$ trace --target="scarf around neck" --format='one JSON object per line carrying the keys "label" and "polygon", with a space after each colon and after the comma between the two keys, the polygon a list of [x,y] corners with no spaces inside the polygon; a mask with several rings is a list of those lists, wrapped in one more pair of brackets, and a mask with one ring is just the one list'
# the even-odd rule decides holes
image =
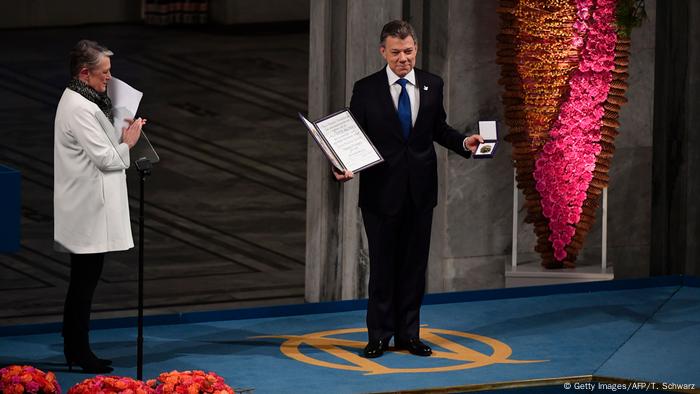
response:
{"label": "scarf around neck", "polygon": [[69,82],[67,87],[72,90],[81,95],[88,100],[96,104],[112,124],[114,122],[114,118],[112,110],[112,104],[111,100],[107,94],[98,92],[83,82],[76,78],[74,78]]}

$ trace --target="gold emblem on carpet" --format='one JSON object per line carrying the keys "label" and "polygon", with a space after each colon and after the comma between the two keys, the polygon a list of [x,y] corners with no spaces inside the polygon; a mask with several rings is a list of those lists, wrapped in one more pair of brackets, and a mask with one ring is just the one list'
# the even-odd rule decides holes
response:
{"label": "gold emblem on carpet", "polygon": [[[420,331],[421,340],[433,346],[433,355],[420,360],[425,364],[439,364],[439,366],[429,366],[422,368],[394,368],[381,364],[388,358],[368,359],[364,358],[356,351],[350,349],[361,349],[367,344],[363,341],[350,340],[337,336],[367,332],[365,328],[355,328],[324,331],[300,335],[257,336],[252,338],[280,338],[285,340],[280,347],[281,352],[288,357],[303,363],[329,368],[361,372],[371,375],[406,373],[444,372],[478,368],[495,364],[521,364],[545,362],[549,360],[511,360],[512,349],[506,344],[495,339],[480,335],[452,330],[424,327]],[[315,358],[301,351],[301,347],[311,347],[324,352],[340,362],[333,362]],[[470,348],[464,342],[476,341],[490,348],[490,352],[483,352]],[[388,352],[392,352],[409,355],[407,351],[390,348]]]}

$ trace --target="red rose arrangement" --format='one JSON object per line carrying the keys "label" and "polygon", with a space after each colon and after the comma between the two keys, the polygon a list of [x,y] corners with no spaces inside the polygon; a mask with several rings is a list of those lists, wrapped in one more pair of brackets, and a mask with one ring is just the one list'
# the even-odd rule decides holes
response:
{"label": "red rose arrangement", "polygon": [[0,369],[0,393],[9,394],[35,393],[40,394],[60,394],[61,390],[60,386],[54,374],[51,372],[46,373],[38,369],[31,366],[23,366],[13,365]]}
{"label": "red rose arrangement", "polygon": [[611,82],[617,36],[614,25],[615,0],[588,0],[576,0],[578,20],[574,24],[574,37],[572,41],[581,51],[580,63],[569,79],[570,93],[560,108],[559,116],[549,134],[549,139],[536,161],[534,175],[537,189],[541,196],[542,213],[548,219],[551,234],[548,238],[552,243],[555,259],[560,262],[567,258],[566,246],[570,244],[576,232],[575,226],[581,219],[584,204],[596,164],[596,157],[602,150],[600,143],[602,120],[605,111],[603,105],[607,98]]}
{"label": "red rose arrangement", "polygon": [[162,373],[155,379],[147,381],[147,384],[154,389],[156,394],[198,394],[202,393],[221,394],[235,394],[233,389],[227,385],[222,377],[213,372],[206,373],[200,370],[192,371],[174,371]]}
{"label": "red rose arrangement", "polygon": [[69,389],[68,394],[92,394],[96,393],[103,394],[153,394],[156,392],[145,383],[141,381],[126,377],[112,376],[101,376],[99,375],[93,378],[87,379]]}

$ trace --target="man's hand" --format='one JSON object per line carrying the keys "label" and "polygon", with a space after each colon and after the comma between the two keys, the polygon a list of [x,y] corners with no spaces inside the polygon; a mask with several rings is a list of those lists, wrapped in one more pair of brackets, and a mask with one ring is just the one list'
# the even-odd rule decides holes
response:
{"label": "man's hand", "polygon": [[146,119],[139,118],[135,120],[127,119],[127,123],[128,121],[130,126],[122,128],[122,142],[127,144],[130,149],[134,146],[140,137],[141,133],[141,129],[146,122]]}
{"label": "man's hand", "polygon": [[475,153],[477,148],[479,144],[484,142],[484,140],[480,135],[476,134],[474,134],[465,139],[463,142],[464,147],[469,150],[473,154]]}
{"label": "man's hand", "polygon": [[342,172],[333,166],[333,176],[334,174],[336,180],[340,182],[345,182],[353,178],[354,175],[352,171],[346,170]]}

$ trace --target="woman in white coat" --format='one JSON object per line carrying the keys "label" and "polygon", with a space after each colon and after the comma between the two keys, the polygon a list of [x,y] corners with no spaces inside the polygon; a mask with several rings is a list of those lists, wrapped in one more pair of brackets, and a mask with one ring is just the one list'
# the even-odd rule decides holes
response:
{"label": "woman in white coat", "polygon": [[71,79],[59,102],[55,119],[54,162],[54,239],[57,250],[70,253],[71,267],[70,282],[65,303],[63,320],[64,354],[70,369],[74,363],[80,366],[84,372],[106,373],[111,371],[111,361],[97,358],[89,346],[89,323],[92,298],[101,273],[106,252],[126,250],[134,247],[131,232],[125,170],[130,166],[129,151],[136,143],[145,120],[137,119],[122,129],[120,139],[114,128],[111,102],[106,93],[111,67],[110,56],[114,54],[94,41],[82,40],[76,44],[70,54]]}

